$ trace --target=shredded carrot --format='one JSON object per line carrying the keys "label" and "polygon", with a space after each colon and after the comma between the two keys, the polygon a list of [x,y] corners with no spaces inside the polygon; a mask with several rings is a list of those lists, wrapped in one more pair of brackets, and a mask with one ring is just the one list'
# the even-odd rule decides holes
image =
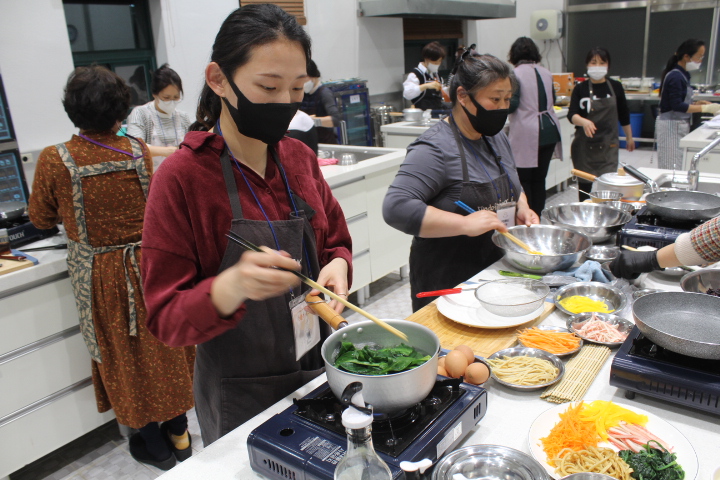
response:
{"label": "shredded carrot", "polygon": [[586,421],[581,418],[580,413],[584,407],[583,401],[574,406],[570,406],[565,412],[560,413],[560,420],[551,430],[547,437],[541,438],[543,449],[546,454],[548,464],[554,467],[555,465],[554,459],[559,458],[560,452],[564,449],[569,449],[573,451],[578,451],[597,446],[600,439],[596,431],[595,423],[592,421]]}
{"label": "shredded carrot", "polygon": [[519,333],[518,337],[522,344],[528,347],[540,349],[555,354],[563,354],[577,349],[580,344],[580,338],[571,333],[542,330],[535,327],[523,330]]}

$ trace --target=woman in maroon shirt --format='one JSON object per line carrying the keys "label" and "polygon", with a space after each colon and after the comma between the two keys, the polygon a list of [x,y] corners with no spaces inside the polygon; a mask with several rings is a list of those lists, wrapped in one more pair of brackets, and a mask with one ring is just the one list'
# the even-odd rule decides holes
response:
{"label": "woman in maroon shirt", "polygon": [[[302,299],[308,291],[292,274],[271,267],[299,270],[346,296],[351,276],[351,241],[342,211],[323,178],[314,153],[301,142],[283,136],[303,96],[303,84],[307,81],[306,64],[310,56],[310,39],[294,19],[275,5],[247,5],[230,14],[216,37],[195,122],[178,151],[169,157],[153,179],[145,215],[142,270],[148,315],[148,329],[162,341],[173,346],[198,344],[194,386],[197,411],[205,446],[211,443],[321,373],[324,364],[320,355],[321,342],[329,333],[327,325],[302,321],[295,299]],[[265,253],[246,252],[224,237],[228,229],[267,249]],[[339,313],[343,306],[330,303]]]}

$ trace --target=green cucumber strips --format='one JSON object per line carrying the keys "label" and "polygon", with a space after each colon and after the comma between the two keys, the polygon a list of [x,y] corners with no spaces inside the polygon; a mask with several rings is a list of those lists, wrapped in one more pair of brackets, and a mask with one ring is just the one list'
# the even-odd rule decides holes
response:
{"label": "green cucumber strips", "polygon": [[422,354],[413,347],[402,344],[392,347],[379,348],[375,346],[366,345],[361,348],[356,347],[352,342],[342,342],[339,352],[334,364],[336,368],[352,373],[366,375],[383,375],[401,372],[412,369],[428,361],[432,356]]}

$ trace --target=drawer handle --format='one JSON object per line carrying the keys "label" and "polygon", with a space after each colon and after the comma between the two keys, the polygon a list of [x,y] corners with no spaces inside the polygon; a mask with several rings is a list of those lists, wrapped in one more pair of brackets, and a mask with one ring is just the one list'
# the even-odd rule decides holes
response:
{"label": "drawer handle", "polygon": [[366,249],[361,251],[355,254],[354,254],[352,258],[355,259],[370,253],[370,248],[368,248]]}
{"label": "drawer handle", "polygon": [[23,356],[80,333],[80,328],[79,325],[72,327],[65,330],[49,336],[13,350],[4,354],[0,355],[0,365],[7,363]]}
{"label": "drawer handle", "polygon": [[354,216],[347,219],[346,220],[346,224],[348,224],[356,222],[368,217],[367,211],[362,213]]}
{"label": "drawer handle", "polygon": [[331,189],[335,189],[339,188],[359,182],[365,180],[365,176],[349,180],[336,184],[330,185]]}
{"label": "drawer handle", "polygon": [[17,410],[3,417],[0,417],[0,428],[50,404],[68,395],[92,385],[92,378],[88,377],[83,380],[64,388],[28,405]]}

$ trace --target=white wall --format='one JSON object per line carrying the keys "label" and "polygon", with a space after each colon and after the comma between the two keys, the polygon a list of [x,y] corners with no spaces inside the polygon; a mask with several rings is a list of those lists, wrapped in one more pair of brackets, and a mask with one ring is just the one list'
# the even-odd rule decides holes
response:
{"label": "white wall", "polygon": [[[516,0],[516,17],[507,19],[480,20],[467,22],[467,45],[476,43],[478,52],[492,54],[506,61],[512,43],[520,36],[530,36],[530,15],[536,10],[552,9],[563,10],[564,6],[564,0]],[[542,64],[552,72],[562,72],[562,56],[555,41],[540,41],[535,41],[543,56]],[[559,42],[563,48],[564,37]]]}

